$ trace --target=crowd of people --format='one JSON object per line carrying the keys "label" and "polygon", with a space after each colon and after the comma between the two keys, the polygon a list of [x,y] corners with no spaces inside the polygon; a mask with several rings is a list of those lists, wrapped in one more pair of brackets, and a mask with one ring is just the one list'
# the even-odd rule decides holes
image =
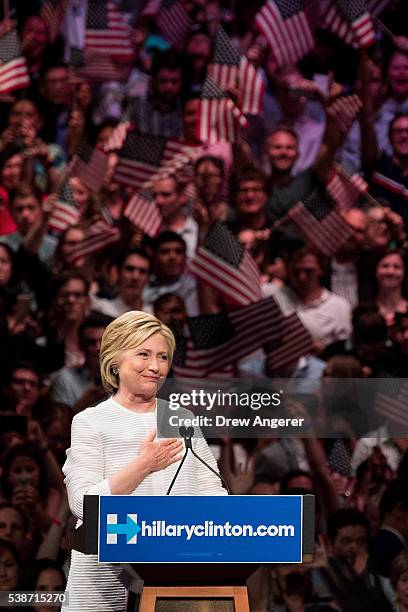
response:
{"label": "crowd of people", "polygon": [[[100,375],[99,352],[103,333],[111,321],[129,310],[152,312],[181,339],[191,318],[230,312],[238,307],[191,270],[190,264],[215,225],[220,224],[254,261],[260,272],[260,296],[274,298],[284,314],[295,313],[313,341],[313,349],[278,367],[264,346],[225,368],[237,378],[286,378],[312,382],[325,378],[407,378],[408,368],[408,291],[407,287],[408,205],[408,45],[405,1],[386,2],[376,26],[376,42],[367,49],[354,49],[325,28],[315,28],[315,48],[295,65],[278,65],[264,37],[255,30],[254,18],[262,2],[180,0],[192,23],[182,44],[171,43],[143,2],[113,2],[128,28],[132,54],[110,58],[117,78],[88,76],[69,59],[72,22],[86,12],[86,1],[69,0],[56,34],[51,31],[41,1],[3,3],[0,39],[16,29],[30,78],[28,87],[2,93],[0,80],[0,456],[0,590],[64,590],[70,567],[68,535],[77,522],[67,502],[63,471],[73,416],[107,397]],[[248,582],[252,612],[408,611],[408,444],[406,418],[400,412],[401,438],[380,427],[375,434],[352,430],[340,410],[338,438],[322,439],[308,432],[308,438],[221,439],[211,446],[232,494],[264,495],[313,493],[316,497],[316,555],[312,565],[261,567]],[[202,89],[213,54],[215,36],[220,26],[259,72],[264,85],[261,112],[248,116],[232,142],[225,138],[200,142],[198,128]],[[156,235],[147,234],[123,212],[137,190],[114,179],[125,136],[117,137],[123,127],[191,145],[200,153],[173,172],[159,172],[149,186],[151,201],[161,216]],[[339,213],[350,230],[337,251],[328,257],[291,222],[286,213],[317,189],[326,195],[334,170],[348,167],[366,181],[366,187]],[[98,190],[70,169],[83,139],[107,156],[106,172]],[[118,230],[118,240],[75,259],[71,255],[100,221]],[[63,186],[68,181],[78,218],[59,230],[48,224]],[[359,95],[359,111],[347,128],[331,110],[334,100]],[[317,393],[313,421],[323,418],[324,398]],[[237,103],[236,82],[231,82],[226,95]]]}

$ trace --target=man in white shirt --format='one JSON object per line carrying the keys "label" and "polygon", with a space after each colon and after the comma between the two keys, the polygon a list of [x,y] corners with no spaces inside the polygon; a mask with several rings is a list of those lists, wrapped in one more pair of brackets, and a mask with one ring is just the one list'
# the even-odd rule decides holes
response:
{"label": "man in white shirt", "polygon": [[162,230],[169,230],[174,232],[181,236],[186,243],[187,257],[191,258],[194,254],[196,250],[198,239],[198,225],[191,215],[185,210],[186,200],[182,193],[182,189],[174,176],[170,176],[154,181],[152,189],[154,196],[155,203],[159,210],[163,219]]}
{"label": "man in white shirt", "polygon": [[142,297],[142,293],[148,282],[151,268],[151,260],[148,254],[141,249],[135,248],[123,254],[122,258],[118,261],[119,283],[119,288],[118,297],[111,299],[99,298],[95,296],[91,296],[91,308],[96,311],[115,318],[130,310],[143,310],[147,312],[152,312],[151,306],[144,301]]}
{"label": "man in white shirt", "polygon": [[190,317],[200,314],[197,286],[196,280],[194,276],[186,271],[186,244],[182,237],[175,232],[165,231],[160,234],[156,241],[156,248],[154,262],[154,273],[148,286],[144,289],[143,296],[144,301],[152,308],[154,302],[162,295],[166,293],[174,293],[183,298],[185,304],[187,315]]}
{"label": "man in white shirt", "polygon": [[287,262],[289,282],[290,286],[280,287],[270,284],[268,289],[264,288],[264,292],[275,297],[284,314],[289,314],[295,311],[316,342],[316,348],[320,351],[335,341],[348,339],[351,335],[352,328],[351,321],[351,305],[343,298],[321,287],[320,280],[323,274],[323,262],[320,254],[311,247],[307,246],[292,253]]}

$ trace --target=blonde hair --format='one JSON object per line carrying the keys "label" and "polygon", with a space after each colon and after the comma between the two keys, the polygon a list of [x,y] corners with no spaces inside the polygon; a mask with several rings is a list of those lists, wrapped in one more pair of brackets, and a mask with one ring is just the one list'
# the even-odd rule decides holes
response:
{"label": "blonde hair", "polygon": [[172,331],[157,318],[152,315],[142,311],[129,311],[112,321],[106,328],[101,341],[100,358],[100,364],[101,378],[103,386],[108,392],[115,392],[119,387],[119,379],[118,375],[113,373],[112,368],[116,366],[121,355],[125,351],[136,348],[155,333],[161,333],[167,344],[169,355],[169,367],[171,364],[175,348],[175,339]]}
{"label": "blonde hair", "polygon": [[402,551],[393,561],[391,565],[390,572],[390,576],[391,584],[395,590],[399,581],[404,574],[408,572],[408,551]]}

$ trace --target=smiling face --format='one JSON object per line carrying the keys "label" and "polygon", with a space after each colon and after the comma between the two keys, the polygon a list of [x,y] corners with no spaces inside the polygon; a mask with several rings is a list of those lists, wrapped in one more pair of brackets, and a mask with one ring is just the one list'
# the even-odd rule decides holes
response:
{"label": "smiling face", "polygon": [[390,289],[400,288],[403,281],[405,270],[404,262],[398,252],[384,256],[380,261],[377,267],[376,274],[377,281],[380,289]]}
{"label": "smiling face", "polygon": [[90,202],[90,191],[86,185],[77,177],[73,177],[69,180],[71,185],[74,199],[79,208],[82,215],[85,212]]}
{"label": "smiling face", "polygon": [[21,154],[17,153],[11,157],[4,163],[2,168],[0,172],[0,179],[1,183],[7,190],[11,190],[16,188],[21,180],[22,175],[23,163],[23,158]]}
{"label": "smiling face", "polygon": [[264,211],[267,201],[267,195],[263,183],[257,180],[242,180],[239,185],[236,195],[236,207],[240,215],[248,216],[249,215],[254,216],[259,214]]}
{"label": "smiling face", "polygon": [[141,396],[147,400],[151,399],[156,395],[159,384],[163,382],[169,371],[169,348],[164,337],[160,332],[156,332],[142,343],[134,348],[124,351],[121,355],[118,361],[117,366],[119,373],[119,392],[134,396]]}
{"label": "smiling face", "polygon": [[387,74],[388,80],[392,93],[397,100],[406,98],[408,91],[408,56],[401,53],[395,52],[392,57],[389,64]]}
{"label": "smiling face", "polygon": [[266,144],[266,153],[269,158],[273,172],[278,173],[290,173],[298,157],[298,142],[295,136],[285,131],[277,131],[268,138]]}
{"label": "smiling face", "polygon": [[12,105],[8,120],[9,125],[18,131],[23,125],[28,124],[32,125],[37,130],[39,129],[41,122],[39,113],[37,108],[33,102],[29,100],[19,100]]}

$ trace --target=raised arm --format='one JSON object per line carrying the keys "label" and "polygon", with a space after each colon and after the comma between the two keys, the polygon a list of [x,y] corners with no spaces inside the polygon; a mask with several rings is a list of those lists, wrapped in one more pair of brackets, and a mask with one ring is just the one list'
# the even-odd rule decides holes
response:
{"label": "raised arm", "polygon": [[363,51],[360,58],[359,71],[359,93],[362,103],[362,110],[359,117],[361,137],[361,163],[364,170],[371,170],[375,163],[379,155],[379,149],[375,127],[375,114],[374,101],[370,89],[370,83],[372,79],[372,74],[375,67],[373,63]]}
{"label": "raised arm", "polygon": [[338,84],[331,87],[331,94],[325,104],[326,116],[326,127],[322,143],[319,148],[313,168],[318,179],[322,184],[326,185],[334,161],[336,152],[342,144],[351,127],[354,120],[361,107],[361,99],[356,95],[338,97]]}

